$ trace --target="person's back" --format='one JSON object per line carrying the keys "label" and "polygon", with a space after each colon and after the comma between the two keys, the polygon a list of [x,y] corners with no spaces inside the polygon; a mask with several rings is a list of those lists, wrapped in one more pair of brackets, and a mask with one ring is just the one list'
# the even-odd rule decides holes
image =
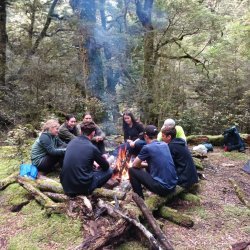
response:
{"label": "person's back", "polygon": [[[95,126],[93,122],[90,123],[90,125],[86,124],[82,124],[83,128],[90,127],[89,135],[83,135],[78,137],[74,139],[68,144],[67,149],[64,160],[60,178],[64,191],[67,195],[72,196],[80,194],[87,195],[92,193],[95,188],[100,187],[105,184],[108,179],[112,176],[112,172],[106,159],[102,157],[102,155],[95,145],[92,144],[91,139],[94,136]],[[100,171],[95,171],[93,167],[94,161],[100,166]]]}
{"label": "person's back", "polygon": [[176,177],[176,173],[174,164],[169,148],[167,144],[163,142],[159,142],[155,140],[149,144],[145,145],[142,150],[138,156],[141,160],[146,160],[148,164],[148,170],[150,174],[153,178],[154,179],[158,181],[167,188],[170,189],[174,187],[175,187],[177,178]]}
{"label": "person's back", "polygon": [[184,140],[179,138],[176,138],[172,140],[171,141],[168,145],[170,149],[171,154],[173,158],[178,178],[178,185],[179,185],[186,188],[198,182],[198,178],[196,168],[194,164],[193,160],[185,141]]}
{"label": "person's back", "polygon": [[175,138],[176,134],[176,130],[175,128],[169,129],[165,128],[162,132],[163,136],[163,142],[164,140],[168,144],[174,163],[178,178],[178,185],[183,186],[181,187],[187,188],[198,182],[198,177],[195,165],[194,164],[191,154],[186,144],[186,141],[180,138]]}

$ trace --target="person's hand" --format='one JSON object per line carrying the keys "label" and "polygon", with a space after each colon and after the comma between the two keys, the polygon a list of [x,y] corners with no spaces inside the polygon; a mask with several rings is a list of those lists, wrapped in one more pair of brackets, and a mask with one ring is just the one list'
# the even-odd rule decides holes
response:
{"label": "person's hand", "polygon": [[135,146],[135,142],[131,140],[127,140],[128,144],[129,142],[130,147],[134,148]]}
{"label": "person's hand", "polygon": [[99,136],[96,136],[95,138],[96,142],[103,141],[103,137]]}

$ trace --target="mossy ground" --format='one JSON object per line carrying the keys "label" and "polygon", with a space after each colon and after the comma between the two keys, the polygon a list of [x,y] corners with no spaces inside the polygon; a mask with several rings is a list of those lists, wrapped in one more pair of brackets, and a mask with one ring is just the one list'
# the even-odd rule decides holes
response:
{"label": "mossy ground", "polygon": [[[230,249],[233,243],[250,240],[250,211],[240,202],[228,180],[230,178],[234,178],[246,195],[246,199],[250,199],[250,175],[244,173],[241,169],[248,159],[250,159],[250,152],[249,150],[244,154],[236,152],[225,153],[219,148],[215,148],[214,153],[209,153],[204,165],[205,165],[204,173],[207,180],[202,180],[199,195],[201,199],[200,205],[187,201],[177,200],[170,205],[176,209],[192,217],[195,223],[194,227],[189,229],[174,224],[163,219],[159,219],[168,238],[176,250],[197,249],[218,249],[223,250]],[[41,206],[35,202],[25,190],[17,184],[12,184],[0,193],[0,249],[71,249],[80,244],[83,239],[81,221],[62,215],[54,215],[48,216]],[[12,147],[0,147],[0,154],[1,159],[0,166],[0,180],[19,168],[21,161],[16,149]],[[147,247],[139,242],[131,240],[115,248],[120,250],[135,249],[147,249]],[[31,201],[18,212],[11,212],[12,207],[28,200]]]}

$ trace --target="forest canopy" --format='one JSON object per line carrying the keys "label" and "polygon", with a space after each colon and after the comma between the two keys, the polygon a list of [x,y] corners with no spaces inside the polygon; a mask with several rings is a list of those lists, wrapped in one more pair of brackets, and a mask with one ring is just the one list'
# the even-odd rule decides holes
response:
{"label": "forest canopy", "polygon": [[75,113],[79,119],[83,112],[88,110],[94,113],[97,123],[116,124],[122,112],[126,109],[131,109],[144,124],[152,123],[160,127],[166,118],[173,118],[182,126],[187,134],[201,133],[206,134],[219,134],[228,126],[237,125],[242,132],[250,133],[250,128],[249,47],[249,20],[250,14],[247,0],[204,0],[66,0],[3,0],[0,4],[0,94],[0,125],[2,131],[17,125],[30,123],[37,128],[42,120],[51,115],[61,116],[68,113]]}

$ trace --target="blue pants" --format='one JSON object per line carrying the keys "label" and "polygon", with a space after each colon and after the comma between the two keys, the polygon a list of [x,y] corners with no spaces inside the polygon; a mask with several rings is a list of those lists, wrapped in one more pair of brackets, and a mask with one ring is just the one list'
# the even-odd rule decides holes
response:
{"label": "blue pants", "polygon": [[100,170],[98,171],[94,171],[93,178],[91,183],[88,189],[88,193],[90,194],[97,188],[101,188],[111,177],[113,173],[113,171],[110,167],[107,171]]}

